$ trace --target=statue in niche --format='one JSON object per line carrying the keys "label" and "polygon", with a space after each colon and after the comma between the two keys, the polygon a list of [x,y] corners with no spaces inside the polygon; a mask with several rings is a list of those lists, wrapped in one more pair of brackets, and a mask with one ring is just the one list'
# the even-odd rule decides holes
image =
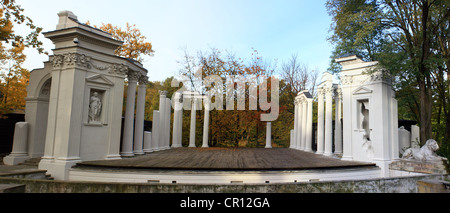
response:
{"label": "statue in niche", "polygon": [[362,129],[364,133],[362,134],[363,142],[363,147],[366,151],[368,155],[369,159],[373,157],[373,149],[372,142],[370,139],[370,134],[369,115],[369,111],[367,106],[368,102],[367,101],[365,102],[361,102],[361,112],[360,110],[361,116],[361,129]]}
{"label": "statue in niche", "polygon": [[102,103],[100,98],[98,92],[93,92],[90,98],[89,104],[89,108],[88,123],[100,123],[100,116],[102,107]]}
{"label": "statue in niche", "polygon": [[369,111],[364,104],[368,102],[362,102],[361,105],[361,111],[362,119],[361,126],[365,133],[364,132],[364,137],[368,140],[370,141],[370,136],[369,119]]}

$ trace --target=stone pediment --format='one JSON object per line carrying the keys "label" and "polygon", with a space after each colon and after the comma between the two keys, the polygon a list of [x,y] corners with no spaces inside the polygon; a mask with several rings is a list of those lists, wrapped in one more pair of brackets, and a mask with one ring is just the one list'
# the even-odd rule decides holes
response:
{"label": "stone pediment", "polygon": [[90,77],[88,77],[87,76],[86,81],[94,83],[102,84],[112,86],[115,84],[105,76],[101,74],[96,74],[98,75],[94,75]]}
{"label": "stone pediment", "polygon": [[372,90],[365,87],[361,87],[357,88],[357,89],[353,91],[353,95],[366,94],[372,93]]}

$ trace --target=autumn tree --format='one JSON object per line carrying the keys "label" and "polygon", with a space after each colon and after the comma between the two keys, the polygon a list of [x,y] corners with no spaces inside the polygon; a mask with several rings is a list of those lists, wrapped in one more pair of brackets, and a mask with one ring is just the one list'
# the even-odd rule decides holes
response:
{"label": "autumn tree", "polygon": [[[126,28],[122,29],[121,27],[115,26],[111,24],[106,24],[102,23],[102,25],[98,27],[99,26],[94,25],[94,27],[111,34],[114,39],[119,40],[124,42],[122,46],[115,50],[115,55],[126,58],[132,59],[142,63],[144,59],[143,56],[154,56],[154,51],[150,42],[146,41],[146,36],[142,35],[141,31],[137,28],[136,28],[135,24],[132,25],[127,22],[126,24]],[[90,25],[89,20],[86,24]]]}
{"label": "autumn tree", "polygon": [[[257,100],[260,94],[250,90],[250,87],[261,84],[264,78],[271,77],[276,70],[276,63],[264,60],[257,50],[252,49],[249,58],[238,57],[234,52],[226,50],[220,50],[216,48],[211,48],[206,51],[198,51],[196,56],[190,55],[185,49],[183,59],[178,62],[181,64],[180,75],[186,78],[183,82],[187,89],[200,92],[202,94],[216,90],[221,91],[219,97],[212,96],[215,104],[218,97],[223,100],[222,105],[215,105],[220,110],[214,110],[210,112],[210,146],[229,146],[236,147],[240,146],[257,147],[263,145],[265,130],[265,122],[260,121],[261,114],[267,112],[257,107],[250,109],[250,98]],[[204,87],[203,80],[207,77],[212,75],[220,77],[221,84],[212,83],[210,87]],[[198,119],[202,120],[202,113],[197,113]],[[238,102],[240,97],[245,97],[243,102]]]}
{"label": "autumn tree", "polygon": [[25,105],[26,87],[28,83],[29,75],[29,71],[21,67],[26,57],[23,53],[24,45],[18,45],[5,51],[4,50],[5,55],[3,55],[2,64],[2,68],[4,72],[0,73],[0,77],[4,82],[0,91],[2,95],[2,100],[1,111],[4,113],[8,112],[12,109],[24,109]]}
{"label": "autumn tree", "polygon": [[[25,106],[26,88],[29,77],[29,71],[23,68],[22,65],[26,58],[23,52],[25,48],[34,48],[40,53],[46,53],[42,46],[42,42],[38,40],[38,36],[42,30],[42,28],[35,26],[31,18],[23,14],[24,9],[13,0],[2,0],[0,3],[0,54],[0,95],[1,99],[0,110],[0,115],[9,113],[15,110],[23,110]],[[13,28],[18,25],[25,25],[29,30],[28,34],[25,35],[16,33]]]}

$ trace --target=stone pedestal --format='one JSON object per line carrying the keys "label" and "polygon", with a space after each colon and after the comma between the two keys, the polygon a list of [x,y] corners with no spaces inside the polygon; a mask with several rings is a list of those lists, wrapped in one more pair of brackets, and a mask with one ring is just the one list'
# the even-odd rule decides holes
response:
{"label": "stone pedestal", "polygon": [[152,130],[152,150],[155,151],[160,151],[159,145],[160,125],[159,126],[160,118],[160,114],[158,110],[154,110],[153,113]]}
{"label": "stone pedestal", "polygon": [[16,165],[20,163],[22,163],[30,158],[28,155],[27,148],[27,143],[28,123],[26,122],[17,122],[15,125],[14,137],[14,141],[12,150],[11,154],[3,158],[3,161],[5,165]]}
{"label": "stone pedestal", "polygon": [[144,131],[144,139],[143,152],[148,153],[149,153],[153,152],[152,147],[152,132],[146,131]]}
{"label": "stone pedestal", "polygon": [[448,160],[446,159],[441,159],[443,160],[430,161],[408,160],[401,160],[395,161],[390,164],[389,165],[389,169],[396,170],[412,172],[420,173],[433,174],[449,174],[449,167]]}

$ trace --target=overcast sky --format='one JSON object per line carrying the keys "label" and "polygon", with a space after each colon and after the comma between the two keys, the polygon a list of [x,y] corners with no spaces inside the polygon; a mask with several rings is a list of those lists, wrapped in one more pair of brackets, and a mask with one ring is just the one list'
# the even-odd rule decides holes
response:
{"label": "overcast sky", "polygon": [[[287,60],[293,54],[297,54],[299,59],[311,68],[324,72],[328,67],[332,47],[327,40],[331,19],[327,14],[325,6],[325,0],[192,0],[149,0],[143,1],[89,0],[64,1],[48,0],[17,0],[17,4],[21,5],[25,9],[24,14],[30,17],[36,25],[44,28],[43,32],[55,30],[58,19],[57,12],[65,10],[72,11],[81,23],[89,20],[91,24],[99,25],[103,23],[108,23],[125,28],[127,22],[136,25],[152,44],[156,54],[152,57],[145,57],[144,66],[148,71],[149,81],[160,81],[178,73],[179,67],[178,61],[182,59],[184,47],[194,56],[198,50],[206,51],[211,47],[234,52],[238,57],[249,58],[253,48],[257,50],[261,56],[267,60],[278,60],[278,65]],[[36,50],[27,50],[28,57],[24,68],[32,69],[43,67],[43,61],[49,60],[47,56],[37,54]],[[53,46],[50,40],[46,39],[42,36],[41,40],[44,42],[44,47],[50,54]]]}

